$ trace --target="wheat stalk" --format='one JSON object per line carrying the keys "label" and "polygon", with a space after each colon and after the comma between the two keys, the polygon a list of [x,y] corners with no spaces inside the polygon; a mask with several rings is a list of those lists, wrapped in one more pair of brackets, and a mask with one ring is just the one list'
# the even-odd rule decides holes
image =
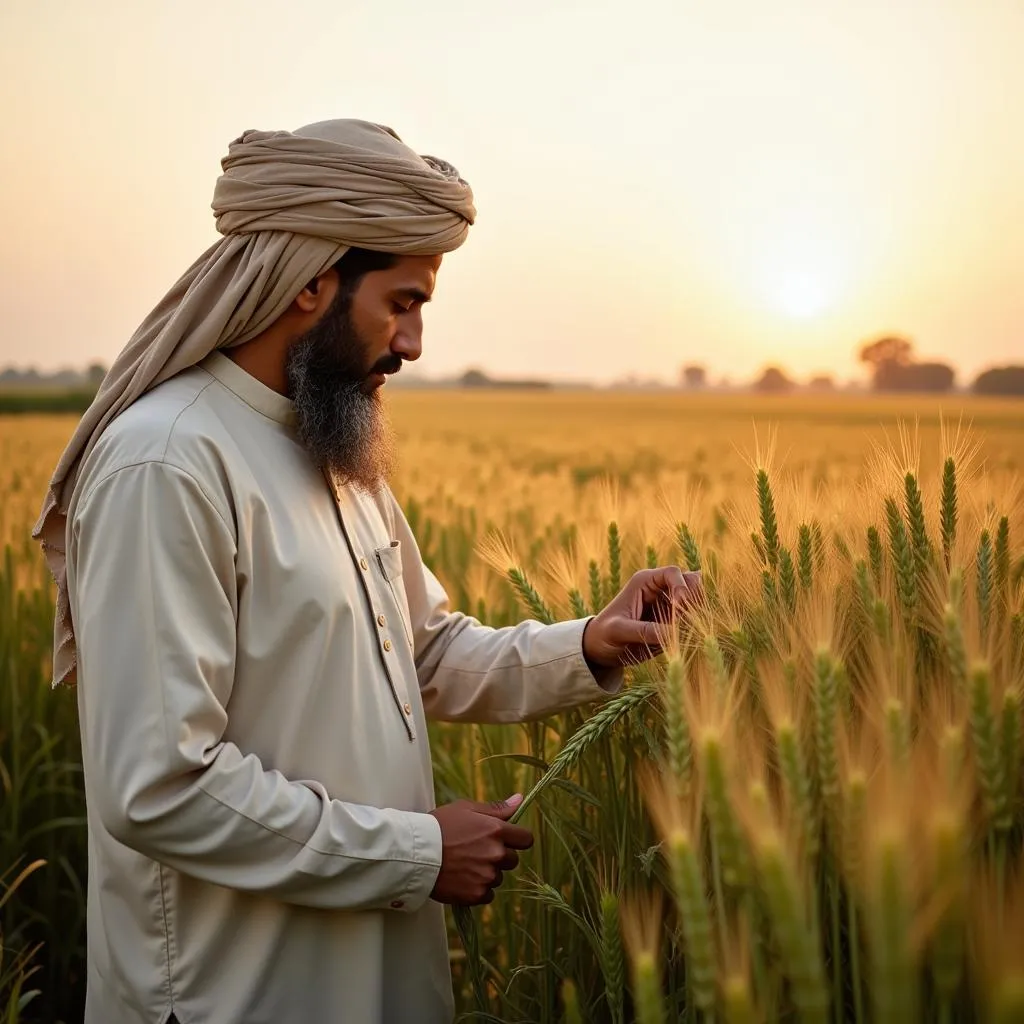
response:
{"label": "wheat stalk", "polygon": [[605,993],[612,1024],[623,1024],[623,998],[625,987],[625,960],[623,951],[618,896],[609,890],[602,890],[600,897],[601,929],[600,934],[600,962],[605,985]]}
{"label": "wheat stalk", "polygon": [[780,543],[774,499],[767,473],[764,469],[759,469],[757,473],[757,489],[764,554],[767,562],[771,569],[775,570],[778,565]]}
{"label": "wheat stalk", "polygon": [[522,802],[509,819],[513,823],[518,822],[532,804],[554,780],[572,769],[580,760],[591,746],[603,738],[621,719],[649,700],[656,691],[656,684],[636,684],[603,705],[572,735],[541,777],[527,793]]}
{"label": "wheat stalk", "polygon": [[957,484],[955,460],[951,457],[946,457],[943,469],[941,499],[941,529],[944,558],[947,570],[950,566],[952,549],[955,542],[958,516],[957,497]]}
{"label": "wheat stalk", "polygon": [[802,589],[806,591],[812,588],[814,572],[812,557],[812,540],[810,527],[806,523],[802,523],[799,528],[797,554],[798,575]]}
{"label": "wheat stalk", "polygon": [[699,548],[687,524],[681,522],[677,527],[677,535],[679,546],[688,571],[700,571],[702,567]]}

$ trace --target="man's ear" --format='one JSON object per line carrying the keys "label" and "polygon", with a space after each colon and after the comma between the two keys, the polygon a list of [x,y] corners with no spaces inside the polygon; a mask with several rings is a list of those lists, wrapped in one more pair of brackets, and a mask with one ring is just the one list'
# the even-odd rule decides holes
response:
{"label": "man's ear", "polygon": [[337,273],[333,268],[329,268],[312,280],[299,292],[294,301],[296,306],[300,312],[308,314],[317,314],[326,310],[332,302],[337,291],[339,280]]}

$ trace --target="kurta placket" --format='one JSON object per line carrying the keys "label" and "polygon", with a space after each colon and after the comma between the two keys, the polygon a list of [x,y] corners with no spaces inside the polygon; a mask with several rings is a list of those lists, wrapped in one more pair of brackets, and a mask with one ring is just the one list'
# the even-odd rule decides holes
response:
{"label": "kurta placket", "polygon": [[[401,559],[396,540],[385,547],[376,546],[372,552],[365,551],[363,538],[354,535],[346,520],[349,495],[328,476],[328,484],[334,496],[339,525],[354,563],[358,566],[364,597],[379,634],[379,650],[382,664],[389,683],[396,708],[411,741],[415,741],[417,734],[415,727],[412,701],[406,685],[406,677],[390,626],[391,622],[401,620],[403,643],[411,648],[411,639],[394,586],[395,566],[392,558]],[[382,610],[389,602],[392,619]]]}

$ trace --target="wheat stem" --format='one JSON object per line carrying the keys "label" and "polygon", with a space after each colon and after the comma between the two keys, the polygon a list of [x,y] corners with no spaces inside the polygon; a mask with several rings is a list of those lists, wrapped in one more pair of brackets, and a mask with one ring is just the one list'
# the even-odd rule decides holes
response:
{"label": "wheat stem", "polygon": [[666,743],[676,799],[685,799],[689,792],[692,774],[692,745],[689,727],[685,711],[685,665],[680,657],[671,657],[668,662],[663,695],[666,723]]}
{"label": "wheat stem", "polygon": [[893,697],[887,700],[885,706],[886,737],[891,763],[902,767],[906,765],[910,750],[910,737],[909,722],[903,702]]}
{"label": "wheat stem", "polygon": [[[756,1024],[757,1018],[749,985],[746,978],[737,974],[731,974],[724,981],[722,987],[723,1017],[725,1024]],[[705,1017],[706,1022],[711,1019],[710,1015]]]}
{"label": "wheat stem", "polygon": [[488,1004],[477,925],[472,910],[469,906],[459,904],[452,907],[453,918],[466,955],[466,962],[477,1009],[483,1011],[487,1010]]}
{"label": "wheat stem", "polygon": [[830,895],[831,940],[832,984],[832,991],[834,995],[834,1008],[837,1024],[842,1024],[844,1010],[840,996],[842,990],[842,975],[841,932],[839,890],[839,881],[835,869],[828,871],[828,884]]}
{"label": "wheat stem", "polygon": [[796,729],[789,721],[780,723],[776,730],[776,741],[783,783],[789,803],[793,810],[798,833],[798,849],[802,850],[812,864],[816,862],[818,854],[818,833],[814,823],[813,801],[810,776],[805,764]]}
{"label": "wheat stem", "polygon": [[728,783],[722,741],[718,734],[708,733],[701,738],[701,757],[707,812],[711,827],[711,832],[721,859],[722,875],[727,886],[734,889],[744,889],[749,881],[749,870],[739,829],[728,794]]}
{"label": "wheat stem", "polygon": [[833,831],[836,820],[836,803],[839,792],[839,776],[836,743],[836,675],[831,654],[825,649],[820,649],[816,655],[813,699],[815,751],[819,802],[824,820]]}
{"label": "wheat stem", "polygon": [[1021,755],[1020,735],[1021,725],[1021,702],[1019,690],[1010,687],[1004,694],[1000,718],[1000,748],[1001,770],[1004,790],[1003,794],[1004,818],[1002,823],[1004,832],[1008,832],[1012,827],[1017,805],[1018,788],[1020,783]]}
{"label": "wheat stem", "polygon": [[631,959],[634,1000],[637,1017],[637,1024],[665,1024],[665,1016],[663,999],[657,961],[651,953],[645,951],[634,954]]}
{"label": "wheat stem", "polygon": [[756,860],[765,898],[770,908],[772,925],[778,940],[785,972],[789,977],[793,1002],[802,1021],[823,1024],[828,1020],[829,999],[822,968],[818,935],[801,897],[800,887],[777,833],[769,830],[756,836],[754,842]]}
{"label": "wheat stem", "polygon": [[618,897],[612,892],[605,890],[600,895],[601,923],[601,964],[605,987],[605,994],[612,1024],[623,1024],[623,1001],[625,985],[625,959],[623,950]]}
{"label": "wheat stem", "polygon": [[576,984],[570,979],[566,979],[562,985],[563,1018],[566,1024],[584,1024],[584,1020],[579,1002],[579,996]]}
{"label": "wheat stem", "polygon": [[933,834],[935,849],[935,891],[950,893],[948,904],[937,927],[931,949],[930,965],[933,981],[941,1004],[950,1006],[962,979],[964,951],[964,907],[959,895],[963,888],[962,879],[966,871],[965,856],[966,851],[961,830],[955,821],[945,816],[939,819]]}
{"label": "wheat stem", "polygon": [[970,674],[970,696],[969,719],[979,783],[990,825],[994,831],[1004,831],[1004,796],[1006,791],[1001,775],[1001,761],[991,689],[991,674],[987,664],[983,662],[973,665]]}
{"label": "wheat stem", "polygon": [[[713,1011],[715,999],[715,962],[713,946],[711,916],[705,894],[703,874],[701,870],[699,853],[690,834],[679,830],[669,836],[665,852],[686,951],[686,973],[694,1004],[706,1015]],[[719,917],[724,917],[720,910]]]}
{"label": "wheat stem", "polygon": [[917,1019],[915,1013],[914,975],[910,939],[910,911],[906,900],[907,867],[900,848],[901,840],[886,837],[881,841],[877,855],[875,904],[872,915],[875,1017],[876,1024],[900,1024]]}

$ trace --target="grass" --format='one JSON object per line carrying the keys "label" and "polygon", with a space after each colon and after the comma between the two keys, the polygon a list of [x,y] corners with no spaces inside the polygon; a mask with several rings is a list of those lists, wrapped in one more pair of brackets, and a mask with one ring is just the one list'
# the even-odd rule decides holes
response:
{"label": "grass", "polygon": [[[430,726],[438,801],[528,793],[518,816],[538,840],[489,907],[450,916],[453,977],[461,1020],[551,1022],[827,1020],[1014,1020],[1024,975],[1019,908],[1022,900],[1021,687],[1024,683],[1024,506],[1018,477],[1024,464],[1024,406],[966,401],[971,433],[942,422],[938,400],[853,399],[524,394],[434,396],[416,392],[391,399],[402,459],[395,486],[426,556],[460,607],[493,624],[587,614],[651,560],[701,567],[708,599],[693,618],[676,624],[667,656],[629,672],[626,693],[601,706],[522,726]],[[0,1020],[80,1021],[83,990],[85,840],[74,694],[47,688],[53,604],[41,557],[27,537],[49,474],[74,416],[0,416],[0,658]],[[916,426],[901,431],[898,416],[917,416]]]}

